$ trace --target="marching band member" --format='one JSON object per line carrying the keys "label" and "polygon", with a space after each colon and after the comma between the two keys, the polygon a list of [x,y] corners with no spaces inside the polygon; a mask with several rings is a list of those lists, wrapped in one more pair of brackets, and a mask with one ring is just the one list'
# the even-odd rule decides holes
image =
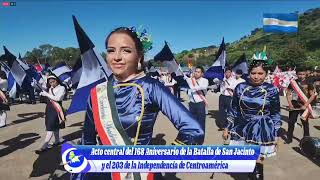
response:
{"label": "marching band member", "polygon": [[206,107],[208,103],[205,97],[207,93],[207,89],[209,83],[207,79],[203,77],[204,71],[203,67],[199,66],[197,66],[194,73],[193,73],[192,77],[186,79],[187,82],[189,86],[189,88],[187,92],[190,100],[189,105],[189,109],[191,113],[195,116],[198,122],[201,126],[204,132],[205,130],[206,109]]}
{"label": "marching band member", "polygon": [[8,101],[6,97],[7,87],[8,89],[8,83],[6,75],[4,71],[0,71],[0,128],[6,126],[6,122],[7,116],[6,111],[9,110],[10,110],[8,103]]}
{"label": "marching band member", "polygon": [[227,111],[231,103],[234,89],[237,84],[236,80],[232,76],[232,69],[229,67],[228,66],[225,70],[223,81],[220,84],[220,93],[221,93],[219,97],[219,107],[220,121],[218,121],[219,130],[223,130],[223,128],[226,124],[227,122]]}
{"label": "marching band member", "polygon": [[[286,143],[290,144],[292,141],[294,129],[294,126],[297,121],[298,115],[303,113],[308,107],[314,101],[316,97],[316,93],[315,88],[313,84],[307,82],[306,75],[306,71],[301,69],[297,69],[299,70],[296,70],[298,79],[297,79],[296,83],[291,83],[288,89],[287,94],[287,99],[289,107],[289,115],[288,130],[287,141]],[[308,114],[304,119],[302,116],[301,121],[303,126],[303,130],[304,132],[303,136],[310,136],[309,129],[309,122],[308,122],[310,114]],[[302,97],[302,96],[306,96],[306,100],[304,101]],[[296,81],[291,81],[294,82]]]}
{"label": "marching band member", "polygon": [[45,124],[47,133],[46,134],[45,141],[41,148],[35,151],[38,155],[39,154],[49,149],[49,143],[53,135],[55,139],[55,141],[52,146],[60,145],[59,134],[59,130],[60,128],[64,128],[64,124],[65,118],[62,106],[62,102],[65,95],[66,91],[65,87],[61,84],[60,80],[54,75],[50,75],[47,79],[47,85],[48,91],[49,92],[43,91],[39,95],[47,97],[47,105],[45,111]]}
{"label": "marching band member", "polygon": [[[189,144],[203,144],[204,133],[201,127],[191,114],[165,86],[157,80],[145,75],[143,71],[144,52],[151,48],[150,43],[146,43],[147,38],[147,34],[138,33],[132,28],[120,27],[111,32],[106,39],[107,61],[113,73],[106,83],[99,84],[91,90],[86,113],[83,132],[82,143],[85,145],[95,145],[99,144],[108,145],[150,145],[152,137],[154,124],[159,111],[162,111],[179,131],[174,144],[180,145]],[[85,174],[73,174],[73,179],[110,179],[115,176],[129,179],[133,179],[133,173],[89,173]],[[154,178],[158,174],[142,173],[134,173],[134,177],[138,176],[143,179],[147,178]],[[112,134],[106,130],[106,124],[109,124],[107,128],[112,128]],[[97,134],[100,139],[97,141]],[[102,108],[107,106],[111,108]]]}
{"label": "marching band member", "polygon": [[278,91],[274,86],[268,83],[264,82],[267,72],[265,67],[266,63],[261,60],[253,60],[249,69],[249,81],[241,83],[235,88],[231,105],[227,115],[228,123],[223,133],[223,138],[227,140],[230,132],[231,136],[230,145],[248,145],[253,144],[260,145],[260,155],[253,173],[248,174],[250,179],[263,179],[263,160],[268,157],[276,155],[276,146],[278,142],[278,131],[281,127],[280,114],[280,104]]}

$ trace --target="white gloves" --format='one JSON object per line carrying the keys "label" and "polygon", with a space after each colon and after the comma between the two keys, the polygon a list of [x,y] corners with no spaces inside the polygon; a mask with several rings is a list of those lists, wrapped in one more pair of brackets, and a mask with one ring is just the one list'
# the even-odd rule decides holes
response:
{"label": "white gloves", "polygon": [[43,96],[48,96],[49,93],[45,92],[47,91],[44,91],[40,92],[40,95]]}
{"label": "white gloves", "polygon": [[214,78],[216,79],[213,79],[213,82],[218,84],[220,80],[218,78]]}

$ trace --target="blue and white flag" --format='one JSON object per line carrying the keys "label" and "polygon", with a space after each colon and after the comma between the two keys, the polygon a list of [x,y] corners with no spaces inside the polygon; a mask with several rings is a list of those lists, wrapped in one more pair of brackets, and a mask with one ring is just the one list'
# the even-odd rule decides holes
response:
{"label": "blue and white flag", "polygon": [[72,88],[76,88],[77,87],[80,80],[80,79],[82,72],[82,61],[80,57],[79,57],[76,62],[72,69],[71,78]]}
{"label": "blue and white flag", "polygon": [[52,69],[49,63],[44,63],[46,64],[41,64],[42,70],[42,72],[46,72],[50,70],[51,69]]}
{"label": "blue and white flag", "polygon": [[21,86],[26,76],[26,73],[24,69],[22,68],[17,60],[17,59],[13,54],[9,52],[7,48],[4,45],[5,56],[4,54],[5,61],[6,59],[8,63],[8,67],[9,67],[12,74],[15,80],[19,86]]}
{"label": "blue and white flag", "polygon": [[21,67],[25,70],[26,74],[26,79],[30,82],[34,81],[33,80],[33,79],[37,81],[38,82],[41,78],[41,76],[33,66],[31,64],[30,66],[22,59],[20,54],[19,53],[19,58],[16,59]]}
{"label": "blue and white flag", "polygon": [[222,80],[224,76],[224,71],[226,64],[226,46],[223,38],[218,51],[216,57],[215,61],[211,67],[205,72],[204,77],[208,79],[213,79],[218,78],[216,79]]}
{"label": "blue and white flag", "polygon": [[65,62],[60,62],[62,63],[59,63],[51,70],[53,74],[54,74],[65,84],[69,86],[69,84],[71,80],[71,74],[72,70],[70,68]]}
{"label": "blue and white flag", "polygon": [[20,58],[15,59],[17,60],[19,64],[25,71],[29,69],[30,67],[29,68],[28,64],[27,64]]}
{"label": "blue and white flag", "polygon": [[68,66],[65,62],[60,62],[62,63],[59,63],[51,70],[52,72],[53,73],[58,77],[65,73],[71,73],[72,70]]}
{"label": "blue and white flag", "polygon": [[183,76],[183,73],[171,50],[170,49],[166,41],[165,40],[165,44],[162,50],[155,56],[154,57],[154,61],[159,61],[163,63],[168,69],[168,72],[171,73],[175,72],[176,76]]}
{"label": "blue and white flag", "polygon": [[290,33],[296,33],[298,30],[298,15],[297,13],[283,14],[274,14],[267,13],[263,14],[263,28],[264,32],[271,32]]}
{"label": "blue and white flag", "polygon": [[105,81],[111,74],[111,70],[108,68],[106,63],[101,56],[101,55],[94,50],[94,45],[79,24],[73,15],[73,20],[76,33],[78,41],[81,54],[82,66],[82,70],[78,85],[74,95],[70,106],[66,114],[71,114],[77,112],[86,110],[86,106],[89,94],[90,94],[90,90],[98,84]]}
{"label": "blue and white flag", "polygon": [[238,60],[234,63],[232,67],[232,71],[235,72],[238,70],[241,70],[243,74],[248,74],[248,64],[245,54],[243,53]]}
{"label": "blue and white flag", "polygon": [[16,87],[17,85],[15,80],[11,72],[9,67],[5,63],[0,61],[1,66],[1,70],[5,72],[7,77],[8,84],[7,91],[9,92],[9,96],[10,98],[14,98],[16,97],[17,87]]}
{"label": "blue and white flag", "polygon": [[6,63],[1,61],[0,60],[1,71],[4,71],[6,74],[8,78],[8,76],[9,72],[10,74],[10,69]]}

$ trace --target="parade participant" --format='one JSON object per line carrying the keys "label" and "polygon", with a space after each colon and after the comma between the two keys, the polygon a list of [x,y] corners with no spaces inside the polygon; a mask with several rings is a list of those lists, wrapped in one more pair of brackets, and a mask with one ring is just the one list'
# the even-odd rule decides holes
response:
{"label": "parade participant", "polygon": [[[289,116],[288,129],[287,142],[288,144],[292,142],[293,135],[295,123],[297,122],[297,119],[299,114],[301,115],[308,106],[310,104],[315,100],[316,96],[316,92],[313,84],[309,83],[308,82],[306,78],[306,71],[302,69],[298,69],[297,71],[296,69],[298,79],[297,80],[297,86],[295,87],[290,84],[290,85],[287,92],[287,99],[289,107]],[[310,136],[309,129],[309,115],[304,119],[301,118],[304,133],[303,136]],[[308,99],[306,102],[302,102],[304,101],[301,99],[302,92]]]}
{"label": "parade participant", "polygon": [[317,95],[314,101],[315,101],[314,104],[313,110],[319,115],[320,115],[320,70],[316,70],[315,73],[315,80],[314,84]]}
{"label": "parade participant", "polygon": [[312,71],[311,70],[309,74],[306,78],[306,82],[309,84],[314,84],[317,80],[317,76],[316,75],[317,73]]}
{"label": "parade participant", "polygon": [[7,91],[8,85],[7,77],[5,72],[0,70],[0,90],[4,92],[5,93]]}
{"label": "parade participant", "polygon": [[180,101],[181,99],[181,87],[188,87],[188,85],[184,78],[184,76],[180,75],[178,77],[174,71],[173,73],[171,73],[172,78],[177,82],[174,86],[174,93],[175,97],[177,97]]}
{"label": "parade participant", "polygon": [[[148,35],[145,33],[139,33],[133,28],[120,27],[111,32],[107,37],[105,43],[107,51],[106,56],[107,62],[114,74],[109,77],[108,82],[102,83],[92,89],[89,97],[83,130],[82,144],[87,145],[95,145],[99,144],[108,145],[150,145],[152,137],[154,125],[159,111],[162,111],[179,131],[176,139],[173,144],[179,145],[190,144],[203,144],[204,133],[198,122],[194,119],[190,112],[174,97],[166,87],[157,80],[145,75],[143,71],[144,54],[151,46],[148,42]],[[86,174],[72,174],[72,179],[111,179],[111,176],[124,176],[130,179],[134,176],[146,177],[145,173],[111,173],[88,173]],[[112,124],[107,128],[111,128],[113,138],[109,139],[110,132],[105,129],[105,124]],[[97,142],[97,134],[100,138]],[[105,106],[111,107],[106,110]],[[147,176],[152,177],[152,173]],[[105,117],[104,114],[110,114]]]}
{"label": "parade participant", "polygon": [[164,85],[169,88],[171,93],[174,94],[174,85],[178,83],[172,78],[171,74],[167,74],[167,82],[166,80]]}
{"label": "parade participant", "polygon": [[6,126],[6,122],[7,116],[6,111],[11,109],[9,109],[8,101],[6,97],[7,87],[8,89],[8,83],[7,79],[6,74],[4,71],[0,71],[0,127],[2,127]]}
{"label": "parade participant", "polygon": [[206,130],[205,129],[206,107],[208,103],[205,97],[207,93],[207,89],[209,83],[207,79],[203,77],[204,72],[204,68],[200,66],[196,66],[194,73],[190,76],[192,77],[186,79],[186,80],[188,84],[189,88],[187,92],[190,100],[189,105],[189,109],[190,111],[196,118],[198,122],[201,126],[204,132]]}
{"label": "parade participant", "polygon": [[236,70],[235,74],[235,78],[236,84],[235,82],[235,87],[239,84],[243,82],[244,82],[246,81],[242,78],[243,74],[243,71],[241,69],[237,69],[239,70]]}
{"label": "parade participant", "polygon": [[227,111],[231,103],[233,94],[233,91],[237,83],[232,75],[232,69],[229,67],[228,66],[225,70],[224,77],[222,81],[220,83],[220,93],[221,93],[219,97],[219,109],[220,119],[217,123],[218,126],[220,131],[224,129],[222,128],[226,125],[227,121]]}
{"label": "parade participant", "polygon": [[249,81],[240,84],[235,88],[231,106],[227,115],[228,123],[223,133],[223,138],[228,140],[229,133],[231,134],[230,145],[249,145],[251,144],[260,145],[260,155],[253,173],[249,174],[250,179],[263,179],[263,160],[268,157],[272,156],[276,154],[276,145],[278,141],[278,131],[281,126],[280,115],[280,104],[278,91],[274,86],[268,83],[264,82],[267,72],[265,67],[266,63],[261,60],[253,60],[249,69]]}
{"label": "parade participant", "polygon": [[[42,73],[45,73],[41,75],[41,78],[38,82],[38,89],[41,89],[42,92],[42,89],[46,89],[47,87],[47,78],[49,77],[50,73],[45,71]],[[40,96],[39,99],[40,99],[40,103],[46,103],[46,97],[42,96]]]}
{"label": "parade participant", "polygon": [[160,75],[158,71],[157,69],[156,71],[156,69],[152,67],[146,75],[151,77],[152,78],[159,80],[161,76]]}
{"label": "parade participant", "polygon": [[167,76],[167,72],[161,72],[161,76],[159,81],[164,84],[166,84],[168,80]]}
{"label": "parade participant", "polygon": [[60,144],[59,135],[59,130],[60,128],[64,128],[64,124],[65,118],[62,106],[62,101],[66,92],[66,91],[65,87],[61,84],[60,80],[54,75],[50,75],[47,79],[47,84],[48,92],[44,91],[42,91],[39,95],[47,97],[47,105],[45,111],[45,124],[47,133],[46,134],[45,141],[41,148],[35,151],[38,154],[48,150],[49,146],[49,143],[53,135],[55,139],[55,142],[51,145],[55,146]]}
{"label": "parade participant", "polygon": [[269,71],[271,70],[268,70],[267,75],[265,81],[266,82],[270,84],[273,84],[272,80],[273,78],[273,76],[271,72]]}

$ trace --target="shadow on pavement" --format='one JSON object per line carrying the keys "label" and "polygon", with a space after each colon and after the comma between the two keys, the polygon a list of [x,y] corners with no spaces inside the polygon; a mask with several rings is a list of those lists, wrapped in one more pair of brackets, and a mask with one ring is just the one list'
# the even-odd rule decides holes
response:
{"label": "shadow on pavement", "polygon": [[225,173],[231,176],[234,180],[247,180],[248,178],[248,173]]}
{"label": "shadow on pavement", "polygon": [[[61,146],[56,146],[58,147],[53,147],[47,151],[40,154],[33,164],[33,169],[29,176],[30,177],[40,177],[44,175],[49,174],[49,178],[47,179],[54,180],[58,179],[61,180],[69,180],[71,175],[67,172],[66,172],[62,164],[60,163],[62,162],[61,157]],[[68,143],[72,143],[73,140],[81,138],[82,131],[81,129],[79,130],[74,132],[66,135],[62,137],[64,140],[64,142],[71,141]],[[58,173],[55,171],[58,170]]]}
{"label": "shadow on pavement", "polygon": [[33,164],[33,169],[29,176],[30,177],[40,177],[47,174],[50,174],[49,179],[60,179],[60,175],[58,178],[58,175],[54,173],[57,170],[65,171],[63,165],[60,165],[61,161],[61,155],[60,150],[61,152],[61,147],[59,146],[55,147],[53,147],[47,151],[40,154]]}
{"label": "shadow on pavement", "polygon": [[152,145],[166,145],[166,141],[163,137],[166,135],[162,133],[159,133],[161,134],[157,134],[154,138],[152,138],[151,142],[152,140]]}
{"label": "shadow on pavement", "polygon": [[79,126],[82,127],[83,126],[83,122],[77,122],[79,123],[75,123],[68,126],[69,127],[75,127]]}
{"label": "shadow on pavement", "polygon": [[288,116],[282,115],[281,116],[281,121],[284,122],[288,123],[289,121],[289,120]]}
{"label": "shadow on pavement", "polygon": [[281,137],[282,140],[286,142],[287,140],[287,132],[284,128],[280,127],[278,131],[279,137]]}
{"label": "shadow on pavement", "polygon": [[19,117],[24,119],[20,119],[12,121],[9,125],[8,123],[7,126],[9,126],[22,123],[33,120],[44,117],[44,112],[32,112],[34,113],[29,113],[17,114],[18,118]]}
{"label": "shadow on pavement", "polygon": [[72,140],[80,139],[82,135],[82,129],[79,130],[69,134],[62,137],[65,141],[74,141]]}
{"label": "shadow on pavement", "polygon": [[314,126],[315,129],[320,130],[320,126]]}
{"label": "shadow on pavement", "polygon": [[19,134],[18,136],[8,140],[1,143],[0,144],[0,145],[9,146],[0,150],[0,157],[6,156],[7,155],[17,150],[22,149],[30,145],[36,141],[36,140],[40,138],[39,134],[35,133],[26,133],[22,134]]}
{"label": "shadow on pavement", "polygon": [[215,120],[215,124],[218,129],[223,128],[223,126],[221,120],[223,119],[220,114],[219,111],[220,110],[209,110],[208,113],[209,116],[210,114],[210,118],[216,119]]}
{"label": "shadow on pavement", "polygon": [[316,157],[318,158],[314,157],[309,157],[304,154],[301,150],[300,147],[292,147],[292,149],[301,155],[307,158],[316,165],[320,167],[320,157]]}
{"label": "shadow on pavement", "polygon": [[51,175],[48,179],[51,180],[70,180],[70,174],[67,172],[63,174],[64,175],[59,176],[56,174]]}

